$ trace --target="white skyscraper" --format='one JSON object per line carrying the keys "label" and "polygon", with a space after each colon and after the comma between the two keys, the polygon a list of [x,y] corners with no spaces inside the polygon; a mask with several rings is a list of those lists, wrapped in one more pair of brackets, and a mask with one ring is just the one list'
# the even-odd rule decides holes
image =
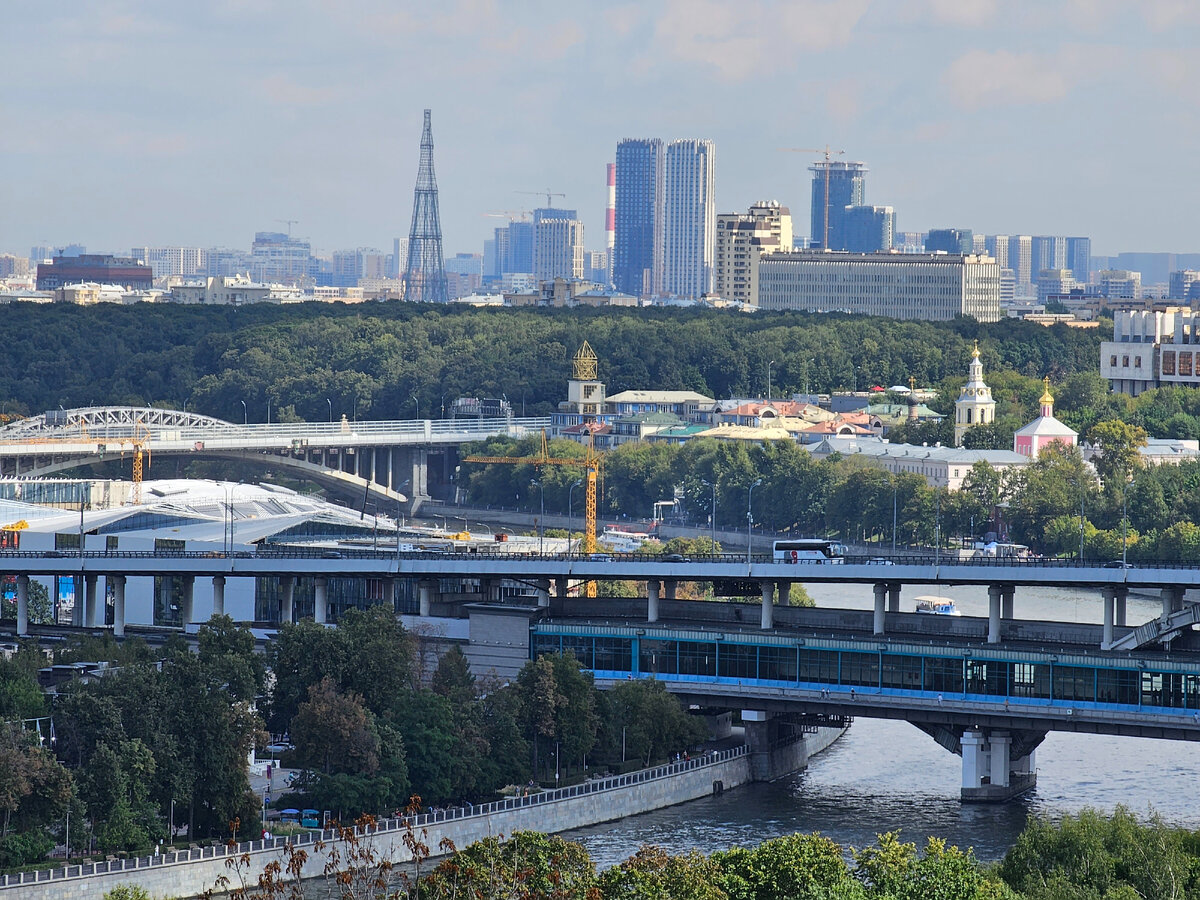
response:
{"label": "white skyscraper", "polygon": [[664,179],[664,291],[668,294],[688,298],[698,298],[712,289],[714,260],[715,232],[714,174],[715,158],[714,143],[709,140],[677,140],[667,144]]}

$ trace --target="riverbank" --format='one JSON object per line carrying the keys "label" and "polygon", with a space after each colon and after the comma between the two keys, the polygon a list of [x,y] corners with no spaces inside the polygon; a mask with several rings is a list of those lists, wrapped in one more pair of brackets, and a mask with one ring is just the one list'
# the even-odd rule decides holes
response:
{"label": "riverbank", "polygon": [[[378,859],[400,864],[413,860],[413,840],[424,846],[432,859],[444,854],[445,841],[461,848],[483,838],[527,830],[555,833],[617,820],[731,790],[754,780],[754,763],[748,749],[744,746],[636,772],[491,804],[438,811],[430,814],[381,821],[375,829],[358,833],[356,839]],[[6,900],[48,900],[95,897],[120,884],[136,883],[155,896],[194,897],[214,887],[222,876],[230,877],[229,859],[245,856],[242,872],[252,881],[271,862],[283,860],[286,838],[247,842],[233,847],[212,847],[0,877],[0,896]],[[301,874],[307,879],[321,876],[330,857],[345,850],[332,832],[311,833],[294,842],[309,853]],[[826,748],[841,735],[841,729],[823,729],[806,736],[789,751],[804,760]]]}

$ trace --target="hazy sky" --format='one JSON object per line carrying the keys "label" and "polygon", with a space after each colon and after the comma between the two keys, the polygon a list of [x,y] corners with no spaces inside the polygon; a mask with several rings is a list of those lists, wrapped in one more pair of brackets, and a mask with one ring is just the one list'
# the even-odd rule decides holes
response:
{"label": "hazy sky", "polygon": [[484,214],[544,204],[518,191],[554,189],[581,212],[589,248],[604,247],[605,166],[622,137],[710,138],[715,141],[718,210],[741,210],[757,199],[779,199],[796,213],[798,234],[807,232],[810,155],[779,152],[778,148],[831,146],[868,165],[867,202],[895,206],[898,228],[965,227],[982,232],[1090,234],[1095,254],[1132,250],[1200,251],[1200,52],[1200,1],[1184,0],[649,0],[638,2],[406,0],[5,0],[0,107],[0,250],[24,254],[32,244],[82,242],[91,249],[124,251],[137,244],[248,247],[255,230],[286,230],[285,218],[317,248],[380,247],[409,231],[423,107],[431,107],[446,253],[478,251],[499,220]]}

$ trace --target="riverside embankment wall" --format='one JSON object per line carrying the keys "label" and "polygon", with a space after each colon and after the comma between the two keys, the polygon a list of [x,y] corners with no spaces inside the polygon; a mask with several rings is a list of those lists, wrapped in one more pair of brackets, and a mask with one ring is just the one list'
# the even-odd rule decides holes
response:
{"label": "riverside embankment wall", "polygon": [[[400,819],[382,820],[374,830],[358,835],[359,846],[369,848],[375,859],[401,864],[413,859],[408,837],[417,839],[434,858],[444,855],[443,840],[461,848],[489,836],[507,836],[519,831],[562,832],[619,819],[693,800],[761,779],[761,769],[746,746],[685,761],[482,806],[457,808]],[[216,887],[221,876],[230,878],[229,889],[241,884],[229,862],[244,855],[249,859],[240,872],[251,885],[270,862],[286,863],[284,849],[290,839],[276,838],[227,846],[207,847],[146,857],[87,864],[0,877],[0,900],[97,900],[119,884],[138,884],[156,898],[191,898]],[[301,876],[305,878],[321,878],[331,857],[346,858],[345,845],[331,832],[304,834],[290,841],[308,854]],[[779,751],[797,768],[836,740],[843,729],[824,728]]]}

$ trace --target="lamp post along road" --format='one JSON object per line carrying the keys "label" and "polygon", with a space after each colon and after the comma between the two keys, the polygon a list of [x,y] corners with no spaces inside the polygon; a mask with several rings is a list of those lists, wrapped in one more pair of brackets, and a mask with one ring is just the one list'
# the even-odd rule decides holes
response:
{"label": "lamp post along road", "polygon": [[716,484],[702,479],[701,483],[712,488],[712,501],[710,515],[711,540],[710,552],[710,556],[715,557],[715,548],[716,542],[715,538],[716,532],[715,516],[716,500]]}
{"label": "lamp post along road", "polygon": [[572,551],[573,517],[573,491],[583,483],[581,479],[576,481],[569,487],[568,521],[569,525],[568,534],[568,556],[572,556]]}
{"label": "lamp post along road", "polygon": [[750,485],[748,492],[748,509],[747,514],[748,530],[747,562],[749,567],[752,563],[752,528],[753,524],[752,507],[752,503],[753,489],[762,484],[762,479],[760,478]]}

